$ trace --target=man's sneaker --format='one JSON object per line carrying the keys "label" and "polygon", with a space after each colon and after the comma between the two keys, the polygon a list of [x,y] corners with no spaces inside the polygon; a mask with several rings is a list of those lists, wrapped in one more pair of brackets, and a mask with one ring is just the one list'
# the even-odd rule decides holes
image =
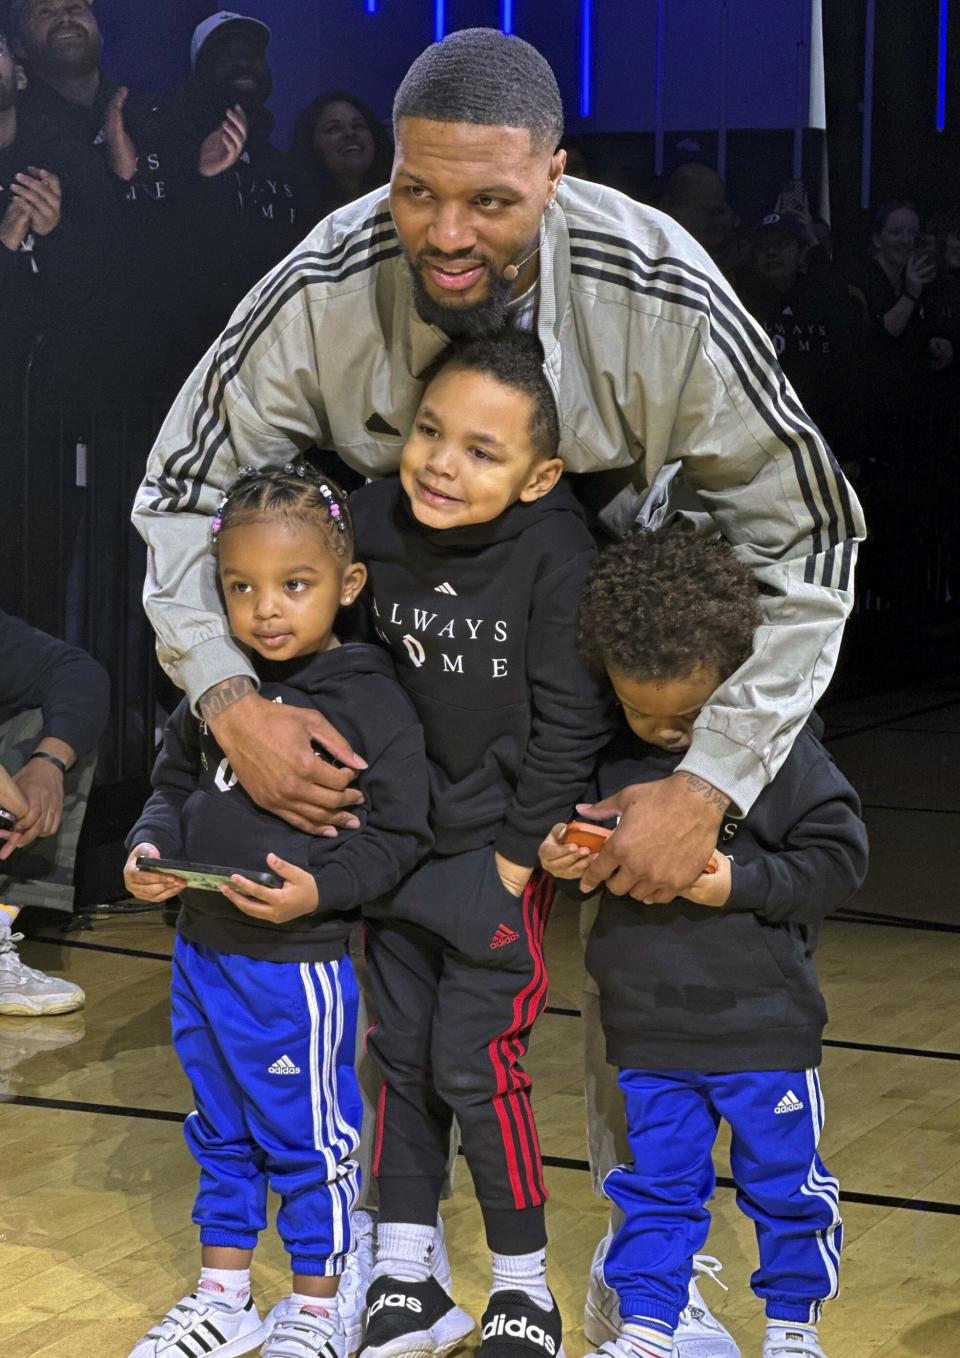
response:
{"label": "man's sneaker", "polygon": [[272,1309],[263,1327],[269,1331],[260,1353],[260,1358],[346,1358],[346,1343],[338,1309],[333,1297],[326,1305],[322,1299],[311,1305],[298,1304],[287,1298]]}
{"label": "man's sneaker", "polygon": [[197,1292],[184,1298],[171,1309],[160,1323],[136,1343],[127,1358],[184,1358],[185,1354],[202,1355],[206,1358],[239,1358],[255,1349],[264,1337],[264,1330],[251,1296],[239,1309],[231,1310],[216,1299],[216,1294],[201,1284]]}
{"label": "man's sneaker", "polygon": [[805,1330],[792,1328],[789,1324],[779,1325],[768,1321],[768,1328],[762,1351],[762,1358],[828,1358],[819,1344],[816,1336]]}
{"label": "man's sneaker", "polygon": [[355,1210],[350,1217],[354,1244],[352,1252],[347,1259],[337,1295],[336,1302],[345,1341],[345,1353],[351,1358],[357,1351],[361,1343],[364,1306],[374,1260],[374,1232],[373,1221],[367,1211]]}
{"label": "man's sneaker", "polygon": [[84,991],[74,983],[50,976],[28,966],[20,960],[15,944],[23,939],[23,934],[11,933],[9,916],[0,911],[0,1014],[32,1016],[42,1014],[61,1014],[70,1012],[83,1006],[85,999]]}
{"label": "man's sneaker", "polygon": [[366,1326],[360,1352],[361,1358],[439,1358],[458,1346],[474,1328],[474,1320],[457,1306],[434,1277],[422,1282],[410,1282],[383,1275],[372,1282],[367,1293]]}
{"label": "man's sneaker", "polygon": [[[707,1275],[724,1288],[717,1275],[723,1266],[711,1256],[695,1255],[687,1305],[681,1313],[674,1339],[673,1358],[741,1358],[740,1350],[729,1333],[712,1314],[701,1296],[697,1283],[698,1276]],[[584,1333],[588,1343],[599,1349],[619,1336],[621,1320],[617,1293],[604,1282],[603,1265],[612,1235],[609,1231],[598,1244],[593,1257],[584,1314]]]}
{"label": "man's sneaker", "polygon": [[551,1311],[547,1312],[520,1289],[503,1289],[493,1293],[481,1320],[481,1341],[478,1358],[564,1358],[561,1316],[555,1300]]}
{"label": "man's sneaker", "polygon": [[620,1331],[621,1320],[618,1295],[604,1281],[603,1266],[613,1233],[609,1230],[596,1246],[591,1265],[583,1322],[584,1335],[589,1345],[599,1350],[606,1344],[616,1341]]}

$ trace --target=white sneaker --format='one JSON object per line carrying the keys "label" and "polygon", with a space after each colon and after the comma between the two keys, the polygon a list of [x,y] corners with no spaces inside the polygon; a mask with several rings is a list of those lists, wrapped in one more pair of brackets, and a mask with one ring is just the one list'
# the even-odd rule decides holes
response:
{"label": "white sneaker", "polygon": [[[693,1261],[693,1271],[690,1280],[687,1305],[681,1313],[674,1339],[673,1358],[741,1358],[740,1350],[729,1333],[710,1312],[699,1291],[696,1278],[701,1274],[706,1274],[723,1287],[716,1275],[723,1266],[711,1256],[695,1255]],[[617,1293],[604,1282],[603,1265],[612,1236],[609,1230],[594,1251],[584,1313],[584,1334],[589,1344],[598,1349],[617,1340],[620,1332],[621,1318]]]}
{"label": "white sneaker", "polygon": [[818,1341],[816,1334],[800,1328],[794,1329],[788,1323],[780,1324],[768,1322],[767,1334],[763,1345],[762,1358],[827,1358]]}
{"label": "white sneaker", "polygon": [[693,1271],[690,1280],[687,1305],[681,1313],[674,1339],[673,1358],[741,1358],[740,1350],[730,1334],[712,1314],[701,1296],[697,1282],[699,1275],[707,1275],[726,1291],[727,1289],[717,1276],[723,1265],[712,1256],[696,1255],[693,1259]]}
{"label": "white sneaker", "polygon": [[475,1327],[473,1319],[458,1307],[433,1276],[422,1282],[410,1282],[382,1275],[371,1282],[367,1295],[367,1314],[361,1358],[441,1358],[462,1343]]}
{"label": "white sneaker", "polygon": [[315,1305],[297,1305],[289,1297],[273,1308],[264,1326],[269,1332],[260,1352],[260,1358],[346,1358],[346,1341],[338,1309],[332,1297],[326,1305],[323,1299],[318,1299]]}
{"label": "white sneaker", "polygon": [[207,1294],[201,1285],[196,1293],[186,1296],[170,1310],[161,1322],[136,1343],[127,1358],[184,1358],[185,1354],[202,1355],[206,1358],[237,1358],[251,1352],[265,1336],[258,1312],[250,1295],[240,1309],[230,1310]]}
{"label": "white sneaker", "polygon": [[50,976],[28,966],[20,960],[15,944],[23,939],[23,934],[11,932],[9,916],[0,911],[0,1014],[15,1015],[64,1014],[84,1006],[85,992],[74,983]]}
{"label": "white sneaker", "polygon": [[367,1292],[374,1260],[374,1228],[371,1216],[365,1211],[357,1210],[351,1213],[351,1224],[354,1241],[353,1251],[348,1257],[337,1295],[337,1306],[346,1344],[345,1353],[350,1358],[359,1348],[362,1336],[362,1324]]}

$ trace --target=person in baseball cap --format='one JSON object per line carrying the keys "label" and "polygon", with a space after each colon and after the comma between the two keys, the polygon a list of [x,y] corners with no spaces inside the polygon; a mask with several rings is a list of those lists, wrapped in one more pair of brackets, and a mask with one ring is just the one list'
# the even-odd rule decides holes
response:
{"label": "person in baseball cap", "polygon": [[190,48],[191,69],[196,69],[197,60],[201,50],[214,33],[224,37],[227,33],[243,32],[257,44],[261,52],[265,52],[270,40],[271,32],[268,26],[259,20],[230,11],[220,11],[205,19],[196,27],[192,36]]}

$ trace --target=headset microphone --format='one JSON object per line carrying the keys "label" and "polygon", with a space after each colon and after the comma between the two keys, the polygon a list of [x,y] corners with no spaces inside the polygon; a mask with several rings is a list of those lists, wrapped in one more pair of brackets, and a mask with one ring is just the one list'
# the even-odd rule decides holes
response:
{"label": "headset microphone", "polygon": [[516,280],[525,264],[539,252],[539,244],[535,250],[518,264],[510,264],[505,267],[502,272],[502,276],[504,280],[512,282]]}

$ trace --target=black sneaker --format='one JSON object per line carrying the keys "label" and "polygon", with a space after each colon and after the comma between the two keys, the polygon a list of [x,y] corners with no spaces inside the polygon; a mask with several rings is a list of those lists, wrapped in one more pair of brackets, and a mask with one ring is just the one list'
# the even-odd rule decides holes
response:
{"label": "black sneaker", "polygon": [[458,1346],[475,1327],[472,1318],[459,1308],[433,1276],[422,1282],[410,1282],[382,1275],[372,1282],[367,1292],[367,1305],[364,1335],[357,1358],[439,1358]]}
{"label": "black sneaker", "polygon": [[482,1318],[479,1358],[564,1358],[561,1316],[555,1300],[551,1312],[546,1312],[522,1290],[497,1290],[492,1296]]}

